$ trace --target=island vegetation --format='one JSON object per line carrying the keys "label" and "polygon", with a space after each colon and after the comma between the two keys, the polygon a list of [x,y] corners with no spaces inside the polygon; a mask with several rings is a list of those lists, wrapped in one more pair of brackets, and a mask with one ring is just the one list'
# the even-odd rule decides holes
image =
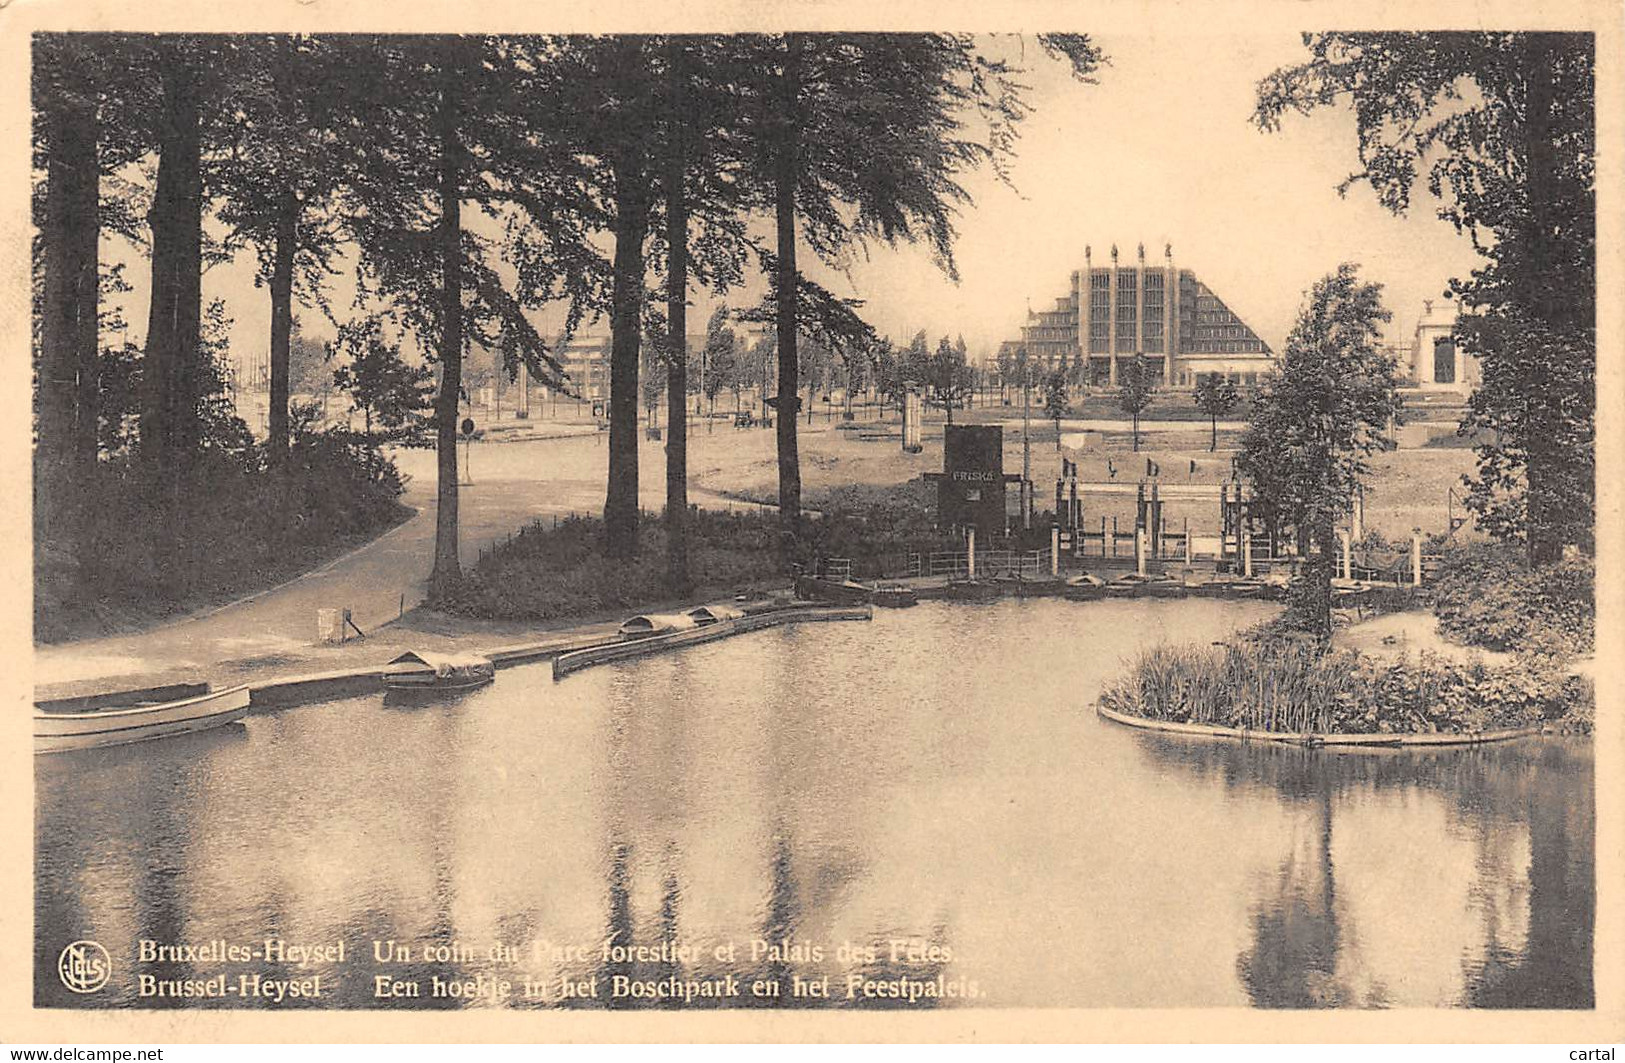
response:
{"label": "island vegetation", "polygon": [[[1473,733],[1554,723],[1588,731],[1595,701],[1591,680],[1571,668],[1574,655],[1592,652],[1595,634],[1594,551],[1595,271],[1591,42],[1581,34],[1334,33],[1305,36],[1310,60],[1276,72],[1260,84],[1256,122],[1275,130],[1286,113],[1349,105],[1355,110],[1362,170],[1344,184],[1367,183],[1394,213],[1405,213],[1422,170],[1445,218],[1473,236],[1487,263],[1448,292],[1466,307],[1455,337],[1484,367],[1460,430],[1475,446],[1478,475],[1466,477],[1467,505],[1490,541],[1451,543],[1435,581],[1424,590],[1443,637],[1515,657],[1503,664],[1429,653],[1378,659],[1334,646],[1335,533],[1370,473],[1369,455],[1393,447],[1390,432],[1403,416],[1393,368],[1376,346],[1377,326],[1388,318],[1376,285],[1360,284],[1346,264],[1313,286],[1280,363],[1254,402],[1238,462],[1261,512],[1296,540],[1300,552],[1283,617],[1222,647],[1159,647],[1142,654],[1101,698],[1102,708],[1149,719],[1288,733]],[[1475,101],[1460,108],[1463,79],[1475,83]]]}

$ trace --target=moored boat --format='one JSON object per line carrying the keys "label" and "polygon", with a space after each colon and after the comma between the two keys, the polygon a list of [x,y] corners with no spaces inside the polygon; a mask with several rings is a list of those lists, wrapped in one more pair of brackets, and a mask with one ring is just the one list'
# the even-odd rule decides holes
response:
{"label": "moored boat", "polygon": [[380,675],[387,690],[395,691],[450,691],[471,689],[492,682],[495,676],[495,664],[486,658],[470,654],[444,654],[426,651],[407,651],[390,662]]}
{"label": "moored boat", "polygon": [[745,615],[742,610],[733,606],[713,603],[696,607],[686,611],[686,615],[692,619],[697,626],[704,626],[736,620]]}
{"label": "moored boat", "polygon": [[891,608],[904,608],[918,604],[918,594],[911,588],[901,585],[881,585],[873,590],[870,601],[877,606]]}
{"label": "moored boat", "polygon": [[667,635],[701,626],[700,620],[690,613],[644,613],[632,617],[622,623],[618,630],[620,637],[628,639],[637,639]]}
{"label": "moored boat", "polygon": [[1106,583],[1092,574],[1085,573],[1067,580],[1063,592],[1064,597],[1074,600],[1097,600],[1106,596]]}
{"label": "moored boat", "polygon": [[250,707],[250,689],[245,685],[217,691],[209,691],[179,699],[76,712],[38,711],[34,714],[34,744],[36,753],[60,752],[142,741],[216,727],[238,721],[248,714]]}
{"label": "moored boat", "polygon": [[945,587],[945,596],[952,599],[965,600],[988,600],[1003,597],[1003,590],[996,582],[986,580],[954,578]]}
{"label": "moored boat", "polygon": [[867,585],[851,580],[838,580],[802,575],[795,580],[795,590],[797,597],[808,600],[818,600],[849,604],[861,604],[870,602],[873,592]]}

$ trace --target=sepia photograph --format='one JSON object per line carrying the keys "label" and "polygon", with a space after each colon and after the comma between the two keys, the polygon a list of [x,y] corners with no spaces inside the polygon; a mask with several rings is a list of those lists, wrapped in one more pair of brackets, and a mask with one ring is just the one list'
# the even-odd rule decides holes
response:
{"label": "sepia photograph", "polygon": [[[1599,531],[1598,291],[1599,263],[1618,281],[1617,217],[1598,252],[1599,129],[1618,169],[1617,99],[1599,126],[1599,69],[1617,91],[1617,10],[1582,6],[1539,27],[1479,16],[1372,30],[1306,4],[1291,21],[1051,11],[1051,25],[983,30],[777,24],[585,33],[573,24],[431,31],[379,11],[370,26],[219,30],[216,16],[150,30],[0,11],[13,56],[13,272],[5,280],[16,376],[16,516],[19,697],[28,686],[33,745],[8,793],[27,941],[4,971],[31,1015],[373,1012],[370,1041],[417,1012],[602,1012],[590,1039],[618,1040],[616,1012],[969,1014],[1179,1009],[1237,1015],[1564,1013],[1618,1038],[1617,858],[1597,831],[1618,812],[1619,699],[1598,607],[1615,540]],[[878,1027],[861,1039],[937,1039],[930,1026]],[[504,1029],[544,1041],[560,1015]]]}

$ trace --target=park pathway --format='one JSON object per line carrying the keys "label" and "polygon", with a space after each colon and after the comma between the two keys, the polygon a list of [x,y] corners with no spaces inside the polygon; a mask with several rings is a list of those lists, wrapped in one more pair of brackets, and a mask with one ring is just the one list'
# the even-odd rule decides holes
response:
{"label": "park pathway", "polygon": [[[308,659],[319,666],[324,648],[316,645],[318,608],[350,608],[356,625],[369,633],[422,602],[432,561],[436,511],[433,451],[404,451],[396,459],[409,479],[403,501],[418,513],[379,538],[299,578],[231,604],[141,632],[35,647],[33,684],[36,691],[56,691],[135,677],[209,669],[222,664]],[[591,430],[575,438],[472,444],[467,467],[474,483],[461,489],[459,501],[460,554],[464,567],[530,520],[601,512],[608,452],[603,433]],[[645,441],[640,458],[640,501],[645,509],[658,511],[664,506],[664,457],[660,443]],[[705,509],[739,509],[748,505],[704,489],[691,488],[691,501]],[[760,446],[748,446],[737,460],[749,461]]]}

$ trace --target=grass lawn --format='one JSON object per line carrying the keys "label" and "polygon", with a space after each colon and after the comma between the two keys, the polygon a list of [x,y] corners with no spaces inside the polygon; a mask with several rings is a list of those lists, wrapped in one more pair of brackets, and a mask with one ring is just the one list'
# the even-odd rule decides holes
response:
{"label": "grass lawn", "polygon": [[[1192,422],[1188,431],[1143,432],[1140,451],[1134,451],[1129,433],[1063,433],[1064,447],[1058,451],[1053,423],[1034,420],[1030,436],[1030,462],[1038,509],[1051,509],[1062,457],[1077,463],[1082,482],[1135,484],[1145,475],[1147,458],[1157,463],[1162,484],[1219,484],[1228,478],[1238,434],[1220,432],[1218,451],[1209,452],[1207,425]],[[942,469],[943,423],[930,418],[922,433],[923,452],[914,455],[902,451],[896,416],[883,423],[861,422],[858,430],[830,428],[821,418],[800,436],[804,500],[813,509],[826,502],[832,490],[844,484],[896,485]],[[1448,491],[1475,467],[1472,451],[1458,448],[1426,447],[1379,454],[1372,458],[1373,474],[1366,496],[1366,526],[1393,540],[1407,538],[1414,527],[1441,533],[1448,528]],[[769,447],[758,461],[698,473],[696,480],[708,488],[769,504],[777,500],[777,468]],[[1095,528],[1102,516],[1132,527],[1136,499],[1134,494],[1099,494],[1085,498],[1085,522]],[[1178,528],[1186,518],[1201,533],[1211,533],[1218,520],[1217,503],[1180,501],[1168,501],[1163,512],[1170,528]],[[1005,427],[1003,471],[1020,473],[1023,452],[1020,428]],[[1008,504],[1015,511],[1017,493],[1011,490]]]}

